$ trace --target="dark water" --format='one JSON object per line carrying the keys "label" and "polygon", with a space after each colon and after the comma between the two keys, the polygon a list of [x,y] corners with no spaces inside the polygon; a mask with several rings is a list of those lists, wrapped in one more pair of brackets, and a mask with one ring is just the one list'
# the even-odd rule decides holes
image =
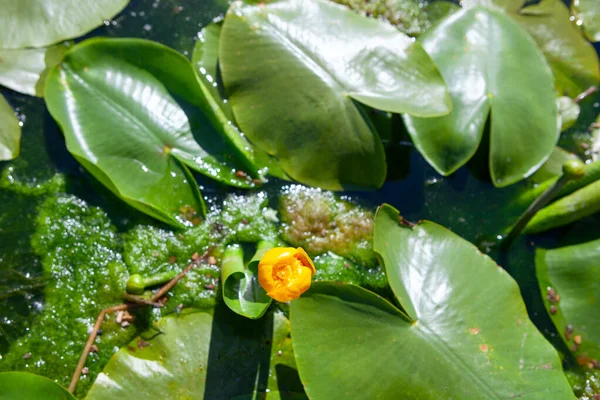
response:
{"label": "dark water", "polygon": [[[471,162],[450,177],[440,177],[412,147],[399,120],[394,119],[387,149],[390,180],[378,191],[346,193],[342,194],[374,208],[383,202],[395,205],[408,220],[429,219],[445,226],[487,251],[519,281],[531,318],[550,339],[556,334],[545,312],[534,275],[533,245],[554,246],[565,241],[578,241],[578,234],[585,232],[585,239],[598,236],[590,226],[598,227],[593,218],[569,228],[556,231],[550,236],[520,239],[509,254],[498,253],[493,245],[523,209],[509,206],[509,201],[532,184],[525,182],[502,189],[494,188],[489,179],[485,145]],[[73,159],[66,150],[61,133],[46,110],[42,100],[3,90],[4,95],[19,114],[23,124],[22,155],[13,162],[0,163],[0,172],[33,188],[48,182],[56,172],[64,172],[73,183],[68,189],[91,203],[101,205],[116,221],[123,215],[133,212],[96,183]],[[13,339],[24,332],[43,303],[43,298],[36,285],[42,270],[39,261],[33,253],[29,242],[38,203],[37,197],[0,189],[0,286],[4,280],[17,285],[28,285],[21,295],[0,299],[0,355]],[[227,9],[227,0],[134,0],[121,14],[87,36],[136,37],[158,41],[172,47],[190,57],[198,32]],[[578,125],[561,138],[561,144],[571,150],[586,154],[580,143],[588,140],[587,128],[597,113],[600,95],[584,101],[584,111]],[[224,188],[202,179],[205,195],[218,196],[224,195]],[[274,181],[265,186],[267,191],[275,194],[283,183]]]}

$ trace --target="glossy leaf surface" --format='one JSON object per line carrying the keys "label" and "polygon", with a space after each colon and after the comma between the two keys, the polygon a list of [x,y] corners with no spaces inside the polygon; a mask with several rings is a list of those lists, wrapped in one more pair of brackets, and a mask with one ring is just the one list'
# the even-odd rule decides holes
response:
{"label": "glossy leaf surface", "polygon": [[[298,381],[289,334],[289,321],[280,313],[269,314],[258,321],[250,321],[235,314],[223,307],[217,307],[213,316],[206,312],[184,313],[163,318],[156,327],[119,350],[108,363],[88,393],[87,400],[114,399],[152,399],[156,398],[171,399],[253,399],[253,392],[280,391],[282,399],[290,398],[302,398],[302,387]],[[267,398],[277,399],[278,395]]]}
{"label": "glossy leaf surface", "polygon": [[598,57],[593,47],[584,37],[571,20],[571,14],[569,10],[561,0],[543,0],[536,4],[530,5],[511,15],[531,34],[546,57],[552,69],[555,79],[555,88],[558,95],[566,95],[573,98],[589,87],[600,83],[600,66]]}
{"label": "glossy leaf surface", "polygon": [[75,397],[64,388],[48,378],[25,372],[5,372],[0,374],[0,400],[13,400],[17,399],[22,400],[75,400]]}
{"label": "glossy leaf surface", "polygon": [[0,49],[0,84],[15,91],[34,96],[42,97],[44,88],[44,79],[47,73],[47,70],[59,62],[66,51],[66,47],[62,45],[58,45],[48,48],[26,49]]}
{"label": "glossy leaf surface", "polygon": [[490,174],[495,185],[502,187],[513,183],[533,173],[550,155],[558,138],[556,105],[554,96],[552,75],[543,56],[527,33],[507,16],[491,8],[475,7],[453,14],[421,37],[422,44],[440,68],[449,87],[454,108],[449,115],[433,119],[405,116],[406,123],[416,147],[439,173],[447,175],[455,171],[472,157],[480,144],[486,122],[491,112],[490,151]]}
{"label": "glossy leaf surface", "polygon": [[387,111],[412,113],[423,116],[443,115],[451,109],[445,84],[438,70],[420,45],[387,24],[361,16],[341,6],[322,0],[281,0],[253,5],[236,1],[229,9],[222,29],[219,55],[224,83],[237,122],[252,142],[269,154],[277,157],[286,173],[301,182],[330,189],[340,189],[349,185],[380,187],[385,177],[384,151],[377,134],[353,101]]}
{"label": "glossy leaf surface", "polygon": [[[550,317],[555,325],[560,336],[568,347],[579,360],[581,365],[586,367],[595,360],[600,360],[600,327],[599,323],[600,295],[600,239],[582,244],[574,245],[551,250],[536,249],[536,272],[542,296],[545,300]],[[576,345],[577,336],[581,339],[580,345]],[[550,313],[550,307],[554,307],[556,311]]]}
{"label": "glossy leaf surface", "polygon": [[198,110],[176,101],[170,94],[175,94],[199,107],[205,106],[204,98],[198,87],[196,77],[190,64],[182,55],[155,42],[131,39],[92,39],[76,46],[67,53],[63,62],[49,72],[46,89],[46,98],[50,112],[62,127],[69,151],[98,179],[118,195],[134,206],[168,223],[174,223],[173,215],[178,213],[181,207],[191,207],[201,215],[205,210],[194,179],[183,164],[214,179],[239,187],[253,187],[250,177],[241,178],[236,175],[238,162],[227,138],[214,131],[209,123]]}
{"label": "glossy leaf surface", "polygon": [[395,209],[384,205],[379,209],[376,219],[374,248],[383,260],[391,287],[401,306],[402,311],[380,297],[358,286],[318,282],[299,299],[291,303],[292,334],[299,373],[309,397],[314,400],[344,397],[350,399],[378,398],[383,399],[498,399],[516,397],[528,399],[573,398],[571,390],[563,374],[557,353],[530,322],[517,285],[508,274],[474,246],[439,225],[426,221],[409,228],[408,223],[398,224],[401,218]]}
{"label": "glossy leaf surface", "polygon": [[561,132],[565,131],[574,125],[579,117],[580,111],[580,106],[572,99],[563,95],[562,97],[557,98],[557,102],[558,112],[560,119]]}
{"label": "glossy leaf surface", "polygon": [[600,42],[600,2],[593,0],[574,0],[572,4],[573,12],[582,24],[585,33],[588,39],[593,42]]}
{"label": "glossy leaf surface", "polygon": [[244,266],[244,256],[242,247],[235,245],[226,249],[224,255],[221,265],[221,280],[223,283],[223,300],[230,309],[238,314],[248,318],[255,319],[262,317],[270,305],[272,300],[258,281],[258,263],[266,251],[273,247],[273,244],[264,241],[258,248],[255,254],[247,267]]}
{"label": "glossy leaf surface", "polygon": [[231,106],[225,94],[218,65],[218,53],[222,23],[213,22],[201,30],[192,55],[192,62],[207,100],[216,117],[228,132],[230,137],[236,138],[238,148],[242,149],[245,155],[262,175],[267,174],[283,179],[289,179],[283,171],[277,160],[251,144],[239,130],[235,122]]}
{"label": "glossy leaf surface", "polygon": [[109,20],[118,13],[128,4],[129,0],[0,0],[0,48],[8,48],[41,47],[50,45],[60,41],[77,37],[82,35],[103,24],[105,20]]}
{"label": "glossy leaf surface", "polygon": [[21,129],[19,122],[12,108],[0,93],[0,161],[9,160],[18,156],[20,151]]}

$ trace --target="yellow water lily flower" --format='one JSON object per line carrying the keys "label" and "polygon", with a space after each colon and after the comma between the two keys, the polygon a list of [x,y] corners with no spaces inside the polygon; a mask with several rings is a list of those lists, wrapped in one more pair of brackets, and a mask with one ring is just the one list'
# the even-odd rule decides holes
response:
{"label": "yellow water lily flower", "polygon": [[291,248],[273,248],[266,252],[260,261],[258,267],[258,281],[270,297],[281,302],[285,302],[296,299],[310,287],[312,276],[316,271],[313,262],[302,248]]}

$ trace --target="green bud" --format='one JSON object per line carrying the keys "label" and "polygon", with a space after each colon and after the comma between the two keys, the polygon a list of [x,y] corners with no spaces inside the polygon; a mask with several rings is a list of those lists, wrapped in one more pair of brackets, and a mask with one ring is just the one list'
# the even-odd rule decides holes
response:
{"label": "green bud", "polygon": [[576,159],[572,159],[565,162],[562,167],[563,175],[566,178],[570,180],[579,179],[584,176],[585,172],[585,166],[583,162]]}
{"label": "green bud", "polygon": [[146,286],[145,278],[138,274],[134,274],[129,277],[127,282],[126,289],[129,294],[139,295],[143,293]]}

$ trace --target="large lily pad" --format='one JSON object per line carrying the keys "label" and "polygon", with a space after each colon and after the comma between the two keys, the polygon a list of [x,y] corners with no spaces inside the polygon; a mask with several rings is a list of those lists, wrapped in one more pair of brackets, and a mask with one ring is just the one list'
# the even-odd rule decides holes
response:
{"label": "large lily pad", "polygon": [[283,179],[289,179],[284,173],[276,159],[249,143],[247,139],[239,130],[235,122],[231,106],[225,94],[218,65],[218,51],[220,43],[220,36],[223,22],[213,22],[201,30],[193,52],[192,59],[193,66],[199,77],[199,82],[209,104],[218,120],[229,133],[229,137],[236,139],[238,148],[243,149],[246,156],[258,169],[261,175],[268,174]]}
{"label": "large lily pad", "polygon": [[42,97],[44,89],[44,79],[48,69],[60,62],[67,48],[62,45],[58,45],[47,48],[19,49],[0,49],[0,84],[13,90],[26,94],[34,96]]}
{"label": "large lily pad", "polygon": [[62,127],[69,151],[99,180],[130,204],[168,223],[174,223],[173,216],[181,207],[190,206],[200,213],[205,211],[195,181],[186,166],[214,179],[239,187],[253,187],[250,178],[239,177],[236,171],[243,168],[237,160],[235,149],[226,137],[215,131],[198,110],[181,104],[172,97],[172,93],[199,107],[205,107],[206,103],[190,63],[181,55],[173,50],[154,42],[132,39],[92,39],[76,46],[69,51],[62,62],[49,72],[46,88],[46,98],[49,110]]}
{"label": "large lily pad", "polygon": [[53,381],[47,378],[33,374],[24,372],[6,372],[0,374],[0,400],[13,400],[17,399],[24,400],[37,400],[41,399],[48,400],[75,400],[75,397],[64,388]]}
{"label": "large lily pad", "polygon": [[109,20],[118,13],[128,4],[129,0],[21,0],[17,1],[9,0],[0,0],[0,48],[6,48],[43,47],[64,40],[80,36],[103,24],[105,20]]}
{"label": "large lily pad", "polygon": [[[600,83],[600,66],[598,57],[593,47],[583,36],[571,20],[571,13],[562,0],[543,0],[536,4],[533,4],[511,14],[534,38],[548,60],[555,78],[555,89],[558,94],[574,97],[584,91],[589,87]],[[525,2],[523,0],[519,0],[520,4]]]}
{"label": "large lily pad", "polygon": [[359,399],[488,399],[521,398],[526,399],[573,398],[572,391],[563,374],[557,353],[538,331],[529,319],[517,285],[509,275],[474,246],[439,225],[426,221],[413,226],[401,218],[396,210],[389,206],[381,206],[376,217],[374,247],[383,260],[391,287],[402,308],[398,309],[382,298],[357,286],[318,282],[299,299],[291,303],[292,336],[300,375],[308,395],[313,400],[338,398]]}
{"label": "large lily pad", "polygon": [[[546,302],[550,317],[554,323],[560,336],[568,347],[578,358],[582,366],[593,366],[593,359],[597,364],[600,359],[600,315],[598,311],[600,307],[600,240],[595,240],[587,243],[565,247],[553,250],[536,249],[536,271],[541,293]],[[576,344],[578,335],[581,340],[580,345]]]}
{"label": "large lily pad", "polygon": [[600,42],[600,2],[593,0],[574,0],[572,4],[573,11],[578,19],[578,24],[582,25],[588,39],[593,42]]}
{"label": "large lily pad", "polygon": [[386,23],[361,16],[342,6],[323,0],[280,0],[261,4],[245,4],[240,1],[234,2],[227,13],[222,30],[219,54],[224,84],[237,122],[252,142],[269,154],[277,157],[286,173],[297,181],[330,189],[340,189],[349,185],[380,187],[385,179],[384,151],[377,134],[354,102],[358,101],[371,107],[393,112],[405,112],[422,116],[444,115],[450,110],[450,103],[444,81],[436,67],[421,46]]}
{"label": "large lily pad", "polygon": [[[153,398],[174,399],[195,399],[228,400],[233,398],[252,399],[253,392],[277,391],[281,398],[304,398],[302,387],[297,377],[289,332],[289,321],[280,313],[269,314],[260,320],[252,321],[238,316],[224,307],[217,307],[214,317],[207,313],[199,312],[168,316],[159,321],[157,326],[116,353],[99,376],[87,396],[87,400],[114,399],[149,399]],[[268,396],[274,400],[279,396]]]}
{"label": "large lily pad", "polygon": [[0,161],[13,159],[19,155],[20,148],[21,130],[18,120],[12,108],[0,93]]}
{"label": "large lily pad", "polygon": [[557,118],[557,109],[554,96],[552,75],[544,58],[534,42],[526,32],[508,17],[496,10],[482,7],[473,7],[454,14],[423,35],[421,39],[424,47],[440,68],[449,87],[454,108],[449,115],[432,119],[417,118],[409,115],[405,116],[409,132],[417,148],[437,171],[444,175],[450,174],[466,163],[475,153],[481,141],[487,119],[491,112],[490,151],[490,173],[494,184],[501,187],[511,184],[531,174],[549,157],[558,139]]}

